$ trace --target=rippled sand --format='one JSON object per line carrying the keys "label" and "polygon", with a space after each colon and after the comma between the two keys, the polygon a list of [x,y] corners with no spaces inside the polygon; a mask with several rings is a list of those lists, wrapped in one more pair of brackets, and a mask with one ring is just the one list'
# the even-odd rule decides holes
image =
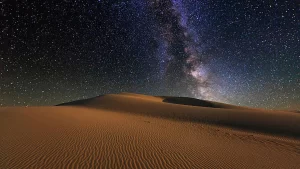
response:
{"label": "rippled sand", "polygon": [[[137,168],[277,168],[300,168],[300,140],[298,136],[300,120],[300,114],[296,113],[290,114],[286,112],[275,112],[235,107],[229,105],[219,104],[219,108],[204,107],[169,103],[163,102],[164,97],[157,97],[127,94],[110,95],[70,104],[64,106],[38,107],[0,108],[0,168],[6,169],[11,168]],[[276,132],[279,126],[283,131]],[[255,124],[247,124],[257,120]],[[298,125],[293,123],[298,121]]]}

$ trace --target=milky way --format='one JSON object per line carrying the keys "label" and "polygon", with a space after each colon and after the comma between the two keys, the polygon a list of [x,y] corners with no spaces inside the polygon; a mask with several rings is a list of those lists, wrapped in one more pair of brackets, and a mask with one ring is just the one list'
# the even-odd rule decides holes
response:
{"label": "milky way", "polygon": [[184,8],[181,0],[169,0],[155,1],[149,1],[149,5],[157,21],[157,26],[159,27],[160,33],[164,40],[166,45],[164,45],[166,51],[170,58],[171,58],[167,66],[166,77],[166,81],[167,88],[172,90],[171,93],[175,95],[180,95],[180,93],[184,93],[184,95],[196,97],[198,98],[209,99],[209,84],[208,73],[205,69],[204,60],[200,53],[197,49],[197,45],[196,38],[191,34],[191,30],[187,23],[187,18],[184,12]]}

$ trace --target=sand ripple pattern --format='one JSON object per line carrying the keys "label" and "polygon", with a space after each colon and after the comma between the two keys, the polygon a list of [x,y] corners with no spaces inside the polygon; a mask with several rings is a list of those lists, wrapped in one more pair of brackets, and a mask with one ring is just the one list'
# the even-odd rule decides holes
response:
{"label": "sand ripple pattern", "polygon": [[20,108],[0,109],[0,168],[33,168],[131,168],[204,168],[300,168],[300,140],[282,138],[233,130],[205,124],[138,115],[83,108],[61,107],[45,107],[43,108]]}

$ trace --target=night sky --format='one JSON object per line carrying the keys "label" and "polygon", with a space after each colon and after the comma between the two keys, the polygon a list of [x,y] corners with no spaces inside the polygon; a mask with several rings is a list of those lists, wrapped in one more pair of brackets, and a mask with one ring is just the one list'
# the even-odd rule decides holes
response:
{"label": "night sky", "polygon": [[272,109],[286,109],[293,110],[300,109],[300,0],[294,0],[143,0],[52,0],[46,1],[38,0],[34,2],[25,0],[0,0],[1,15],[0,78],[0,106],[26,106],[53,105],[74,100],[88,98],[110,93],[130,92],[154,95],[162,95],[185,96],[217,101],[231,104]]}

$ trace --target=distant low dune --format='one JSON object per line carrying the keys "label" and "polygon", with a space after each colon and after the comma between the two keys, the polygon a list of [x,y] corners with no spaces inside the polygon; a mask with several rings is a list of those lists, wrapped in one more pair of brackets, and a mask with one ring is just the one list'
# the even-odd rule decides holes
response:
{"label": "distant low dune", "polygon": [[300,168],[300,114],[298,113],[247,108],[191,98],[158,96],[150,96],[128,93],[121,93],[101,96],[48,107],[10,107],[0,108],[0,169],[15,168],[126,168],[130,169],[149,168],[254,168]]}

